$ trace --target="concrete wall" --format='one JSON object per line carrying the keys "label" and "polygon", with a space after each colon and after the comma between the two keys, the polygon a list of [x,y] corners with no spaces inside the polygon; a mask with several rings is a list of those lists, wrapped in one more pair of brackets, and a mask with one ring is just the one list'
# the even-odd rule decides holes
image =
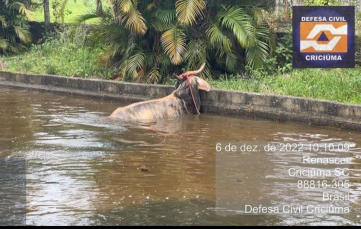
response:
{"label": "concrete wall", "polygon": [[[286,96],[269,95],[257,93],[250,93],[234,91],[218,90],[213,90],[208,93],[201,91],[202,105],[202,111],[208,113],[244,116],[254,118],[262,118],[280,122],[287,121],[293,121],[302,122],[311,125],[328,126],[345,129],[361,131],[361,105],[351,105],[335,102]],[[171,93],[175,88],[171,86],[159,85],[151,85],[109,81],[94,79],[86,79],[47,75],[36,75],[4,72],[0,72],[0,85],[30,88],[43,90],[85,95],[90,96],[111,98],[131,102],[163,97]]]}

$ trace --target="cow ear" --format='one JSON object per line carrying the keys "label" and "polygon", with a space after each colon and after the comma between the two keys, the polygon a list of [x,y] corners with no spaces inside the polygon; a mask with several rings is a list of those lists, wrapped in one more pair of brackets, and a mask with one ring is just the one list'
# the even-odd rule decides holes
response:
{"label": "cow ear", "polygon": [[198,89],[203,90],[209,92],[211,89],[210,85],[205,81],[202,79],[198,77],[197,77]]}

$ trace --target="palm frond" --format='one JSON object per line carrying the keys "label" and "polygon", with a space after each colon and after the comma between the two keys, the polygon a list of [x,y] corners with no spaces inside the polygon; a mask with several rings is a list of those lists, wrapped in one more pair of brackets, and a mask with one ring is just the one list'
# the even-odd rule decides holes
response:
{"label": "palm frond", "polygon": [[269,47],[267,43],[261,40],[255,39],[254,41],[254,45],[246,50],[246,55],[247,65],[251,67],[253,69],[262,68],[265,62],[269,57]]}
{"label": "palm frond", "polygon": [[133,7],[134,9],[134,5],[132,0],[118,0],[119,7],[123,13],[127,13],[131,11],[132,9]]}
{"label": "palm frond", "polygon": [[153,67],[150,71],[147,77],[147,83],[158,83],[161,77],[160,72],[160,71],[157,67]]}
{"label": "palm frond", "polygon": [[206,45],[204,40],[192,40],[188,43],[187,48],[187,50],[184,55],[184,59],[187,63],[187,69],[197,69],[202,64],[206,61]]}
{"label": "palm frond", "polygon": [[154,27],[156,31],[161,32],[171,29],[174,25],[174,24],[176,17],[175,10],[173,9],[160,9],[155,12],[154,15],[152,22],[152,26]]}
{"label": "palm frond", "polygon": [[256,37],[254,40],[254,46],[248,49],[246,53],[246,58],[249,66],[250,66],[255,69],[263,67],[264,62],[270,57],[271,50],[270,39],[271,35],[269,30],[265,27],[261,26],[262,27],[256,27]]}
{"label": "palm frond", "polygon": [[183,55],[186,50],[186,41],[185,43],[186,36],[183,30],[177,26],[174,26],[173,28],[166,31],[162,34],[161,39],[161,43],[163,48],[170,58],[173,64],[178,65],[183,62]]}
{"label": "palm frond", "polygon": [[141,51],[136,52],[136,53],[129,57],[128,61],[126,61],[126,64],[125,69],[128,76],[138,77],[137,76],[138,70],[139,70],[143,67],[144,63],[145,54]]}
{"label": "palm frond", "polygon": [[246,58],[249,66],[250,66],[254,69],[261,68],[267,59],[269,59],[271,51],[270,39],[271,35],[269,30],[265,27],[261,26],[262,27],[256,27],[256,37],[254,40],[254,46],[248,49],[246,53]]}
{"label": "palm frond", "polygon": [[123,1],[128,3],[123,6],[126,9],[122,8],[123,11],[121,13],[122,16],[126,22],[125,25],[125,27],[129,29],[129,30],[138,34],[145,34],[147,30],[147,27],[145,23],[145,20],[141,14],[137,9],[136,5],[133,5],[129,6],[128,2],[132,2],[131,1],[125,0]]}
{"label": "palm frond", "polygon": [[20,49],[17,45],[9,45],[8,47],[8,51],[9,49],[10,51],[15,53],[21,50]]}
{"label": "palm frond", "polygon": [[0,3],[0,52],[16,52],[26,47],[22,43],[31,43],[31,34],[29,30],[29,26],[27,20],[31,15],[31,11],[28,10],[23,3],[23,1],[15,0],[1,0]]}
{"label": "palm frond", "polygon": [[204,63],[206,63],[205,69],[201,72],[198,76],[205,79],[208,78],[212,78],[212,74],[211,67],[207,58],[208,57],[207,48],[207,42],[204,40],[198,39],[200,40],[192,40],[188,43],[187,48],[187,50],[184,56],[184,60],[186,63],[186,68],[189,69],[197,69]]}
{"label": "palm frond", "polygon": [[29,19],[32,19],[32,15],[33,15],[32,11],[28,10],[23,3],[22,3],[18,1],[14,1],[16,2],[12,2],[7,5],[8,8],[10,9],[17,10],[20,14],[25,16]]}
{"label": "palm frond", "polygon": [[251,21],[249,15],[241,8],[237,6],[232,6],[228,7],[224,7],[224,11],[219,15],[220,21],[222,26],[224,26],[232,31],[236,38],[238,42],[243,48],[246,48],[253,45],[250,43],[253,41],[256,35],[256,32],[254,27],[251,23]]}
{"label": "palm frond", "polygon": [[6,19],[4,15],[0,15],[0,20],[1,26],[2,28],[6,28],[8,25],[6,21]]}
{"label": "palm frond", "polygon": [[224,53],[230,53],[231,51],[231,42],[230,40],[222,31],[216,24],[212,24],[206,32],[206,34],[213,48],[215,48],[221,51],[222,55]]}
{"label": "palm frond", "polygon": [[226,56],[226,61],[225,63],[227,70],[232,72],[236,70],[239,64],[238,56],[233,53],[227,53]]}
{"label": "palm frond", "polygon": [[20,26],[16,26],[14,25],[13,27],[16,34],[22,42],[26,43],[30,43],[32,39],[31,38],[31,34],[29,30],[28,29],[24,29],[24,28]]}
{"label": "palm frond", "polygon": [[206,5],[206,4],[204,0],[177,0],[176,3],[176,10],[178,21],[187,25],[194,25],[192,24],[196,22],[197,17],[202,17],[203,15],[203,10],[205,9]]}
{"label": "palm frond", "polygon": [[95,13],[89,13],[87,14],[80,15],[79,18],[78,16],[75,22],[76,26],[77,26],[82,23],[92,19],[99,19],[102,17]]}
{"label": "palm frond", "polygon": [[6,50],[8,47],[9,46],[8,41],[7,39],[0,38],[0,49]]}
{"label": "palm frond", "polygon": [[166,53],[163,52],[158,55],[157,56],[157,62],[159,63],[160,73],[161,75],[165,76],[170,75],[170,74],[168,70],[172,67],[172,63],[169,57]]}

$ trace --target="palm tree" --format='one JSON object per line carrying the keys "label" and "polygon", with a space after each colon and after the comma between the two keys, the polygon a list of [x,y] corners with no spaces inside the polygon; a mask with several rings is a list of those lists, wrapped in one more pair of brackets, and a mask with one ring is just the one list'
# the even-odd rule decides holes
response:
{"label": "palm tree", "polygon": [[[139,80],[145,79],[149,82],[158,82],[173,71],[180,71],[181,68],[192,69],[198,68],[202,63],[206,63],[206,68],[203,72],[203,77],[211,77],[215,71],[221,72],[238,73],[247,67],[252,69],[261,68],[270,55],[270,44],[272,37],[262,17],[264,9],[260,7],[266,1],[262,0],[245,1],[229,0],[208,1],[202,0],[119,0],[111,1],[114,14],[108,16],[107,25],[101,24],[93,30],[93,38],[106,46],[107,50],[103,56],[104,63],[112,63],[113,67],[118,68],[122,76]],[[79,22],[96,17],[98,15],[84,15]]]}
{"label": "palm tree", "polygon": [[25,46],[23,45],[31,42],[31,36],[27,22],[26,17],[30,16],[30,11],[26,8],[23,1],[19,0],[0,0],[0,52],[16,52],[22,49]]}

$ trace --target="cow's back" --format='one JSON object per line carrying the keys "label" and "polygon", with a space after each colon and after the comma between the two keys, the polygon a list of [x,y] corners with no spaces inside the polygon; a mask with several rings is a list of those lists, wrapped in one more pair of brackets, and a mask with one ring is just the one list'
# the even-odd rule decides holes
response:
{"label": "cow's back", "polygon": [[188,113],[183,105],[181,100],[177,98],[172,94],[168,96],[160,99],[158,99],[142,102],[135,103],[125,107],[121,107],[114,111],[109,117],[124,120],[153,120],[172,117],[180,116]]}

